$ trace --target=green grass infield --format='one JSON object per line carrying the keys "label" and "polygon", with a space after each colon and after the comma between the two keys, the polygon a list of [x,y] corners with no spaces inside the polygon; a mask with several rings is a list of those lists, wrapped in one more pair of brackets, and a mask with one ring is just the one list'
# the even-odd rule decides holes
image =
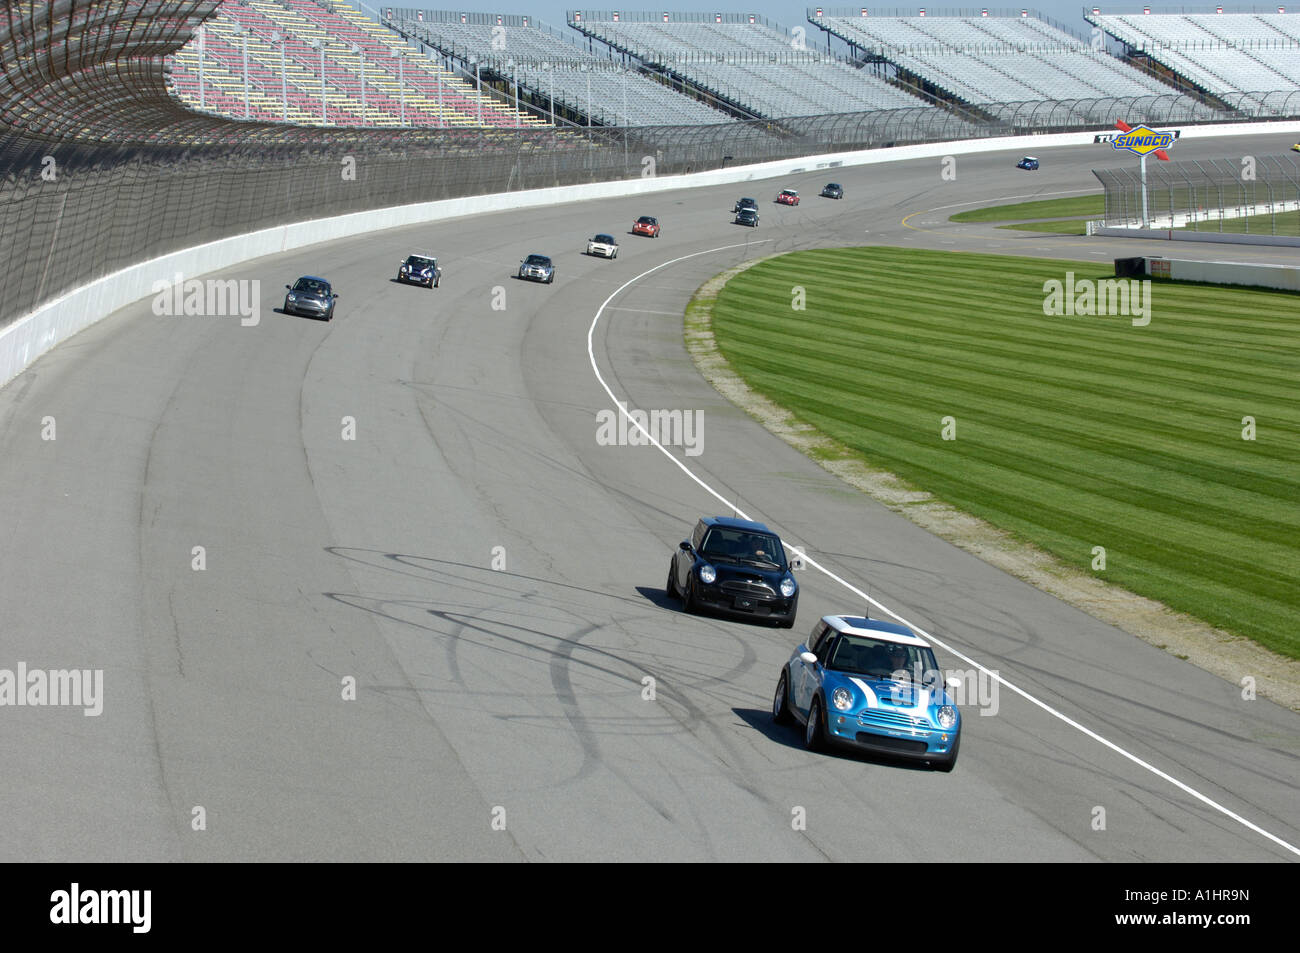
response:
{"label": "green grass infield", "polygon": [[1300,658],[1300,311],[1295,296],[1259,290],[1152,282],[1148,323],[1132,315],[1045,314],[1046,282],[1106,280],[1112,269],[1101,264],[884,248],[801,251],[760,263],[729,281],[713,307],[713,329],[720,352],[751,387],[860,455],[862,459],[1053,554],[1064,562],[1288,655]]}

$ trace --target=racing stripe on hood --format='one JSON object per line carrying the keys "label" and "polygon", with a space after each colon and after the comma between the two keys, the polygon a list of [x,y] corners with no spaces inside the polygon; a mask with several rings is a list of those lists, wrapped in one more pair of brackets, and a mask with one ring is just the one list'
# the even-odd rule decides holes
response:
{"label": "racing stripe on hood", "polygon": [[854,677],[850,677],[850,681],[858,687],[864,694],[866,698],[866,703],[868,708],[880,708],[879,700],[875,693],[865,682],[858,678]]}
{"label": "racing stripe on hood", "polygon": [[[918,687],[916,691],[917,703],[909,708],[898,707],[905,711],[916,712],[925,712],[931,704],[931,693],[928,688]],[[848,679],[863,692],[866,698],[868,708],[880,708],[879,698],[870,686],[856,676]]]}

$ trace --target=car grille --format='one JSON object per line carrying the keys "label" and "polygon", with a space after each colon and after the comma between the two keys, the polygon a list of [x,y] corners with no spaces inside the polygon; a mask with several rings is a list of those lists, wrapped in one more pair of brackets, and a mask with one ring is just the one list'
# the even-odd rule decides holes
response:
{"label": "car grille", "polygon": [[720,583],[720,589],[729,594],[751,596],[763,598],[775,598],[775,593],[772,588],[764,584],[741,580],[730,580]]}
{"label": "car grille", "polygon": [[928,728],[927,722],[917,717],[899,712],[888,711],[879,709],[869,709],[859,714],[859,722],[875,724],[883,727],[908,729],[919,728]]}

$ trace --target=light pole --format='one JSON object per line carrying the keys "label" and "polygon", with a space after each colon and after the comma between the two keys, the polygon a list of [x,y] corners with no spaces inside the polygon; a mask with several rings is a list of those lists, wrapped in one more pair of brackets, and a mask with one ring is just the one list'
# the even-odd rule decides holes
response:
{"label": "light pole", "polygon": [[198,29],[198,50],[199,62],[198,67],[199,89],[199,105],[200,109],[205,109],[205,75],[204,66],[206,39],[206,33],[204,25],[200,25]]}
{"label": "light pole", "polygon": [[358,44],[353,43],[351,47],[352,52],[358,55],[359,59],[361,82],[360,90],[361,96],[362,126],[367,125],[366,85],[365,56],[364,51]]}
{"label": "light pole", "polygon": [[514,59],[507,60],[507,65],[510,71],[510,77],[514,92],[515,124],[517,129],[521,124],[519,109],[519,89]]}
{"label": "light pole", "polygon": [[551,69],[552,64],[548,63],[541,64],[546,72],[548,81],[548,97],[550,121],[553,127],[555,123],[555,117],[553,91],[553,73]]}
{"label": "light pole", "polygon": [[587,125],[590,139],[590,130],[592,123],[591,115],[592,107],[591,78],[591,72],[585,63],[582,68],[586,75],[587,97],[587,106],[586,111]]}
{"label": "light pole", "polygon": [[481,82],[480,65],[477,57],[471,57],[470,62],[474,67],[475,73],[476,89],[477,95],[476,99],[477,107],[477,125],[482,127],[483,123],[482,110],[482,101]]}
{"label": "light pole", "polygon": [[439,122],[439,126],[445,128],[446,124],[444,105],[443,80],[443,71],[444,67],[442,63],[438,63],[437,76],[438,104]]}
{"label": "light pole", "polygon": [[234,32],[242,38],[242,53],[244,100],[244,120],[250,119],[248,39],[248,30],[239,23],[235,23],[233,27]]}
{"label": "light pole", "polygon": [[276,31],[271,34],[271,42],[275,45],[279,47],[281,64],[282,84],[283,120],[288,123],[289,118],[288,111],[287,88],[287,72],[285,48],[285,39]]}
{"label": "light pole", "polygon": [[398,60],[399,74],[399,95],[400,125],[406,127],[405,98],[404,71],[404,51],[399,49],[392,51],[391,56]]}
{"label": "light pole", "polygon": [[322,115],[322,124],[328,125],[327,111],[326,92],[325,59],[325,43],[323,38],[314,38],[310,40],[310,45],[319,50],[320,58],[321,95]]}

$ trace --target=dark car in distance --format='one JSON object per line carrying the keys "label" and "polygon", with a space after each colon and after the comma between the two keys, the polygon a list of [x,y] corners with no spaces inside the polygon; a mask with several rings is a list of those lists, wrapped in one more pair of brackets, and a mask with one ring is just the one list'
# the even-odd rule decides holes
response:
{"label": "dark car in distance", "polygon": [[758,210],[758,204],[755,198],[744,197],[738,200],[733,207],[733,212],[738,213],[747,208]]}
{"label": "dark car in distance", "polygon": [[399,266],[397,281],[423,285],[431,289],[438,287],[440,282],[441,270],[435,257],[426,255],[412,254]]}
{"label": "dark car in distance", "polygon": [[729,517],[705,517],[698,521],[689,540],[682,541],[672,555],[665,590],[670,598],[683,600],[685,611],[693,613],[707,610],[769,621],[787,629],[793,626],[797,611],[798,587],[779,536],[761,523]]}
{"label": "dark car in distance", "polygon": [[285,285],[288,292],[283,307],[284,313],[322,318],[327,321],[331,320],[334,314],[335,304],[339,296],[333,292],[330,284],[327,280],[314,276],[302,276],[293,286]]}
{"label": "dark car in distance", "polygon": [[757,227],[759,223],[759,212],[755,209],[747,208],[739,211],[735,215],[732,223],[753,227]]}
{"label": "dark car in distance", "polygon": [[819,194],[823,197],[833,198],[838,200],[843,198],[843,189],[841,185],[836,183],[828,183]]}

